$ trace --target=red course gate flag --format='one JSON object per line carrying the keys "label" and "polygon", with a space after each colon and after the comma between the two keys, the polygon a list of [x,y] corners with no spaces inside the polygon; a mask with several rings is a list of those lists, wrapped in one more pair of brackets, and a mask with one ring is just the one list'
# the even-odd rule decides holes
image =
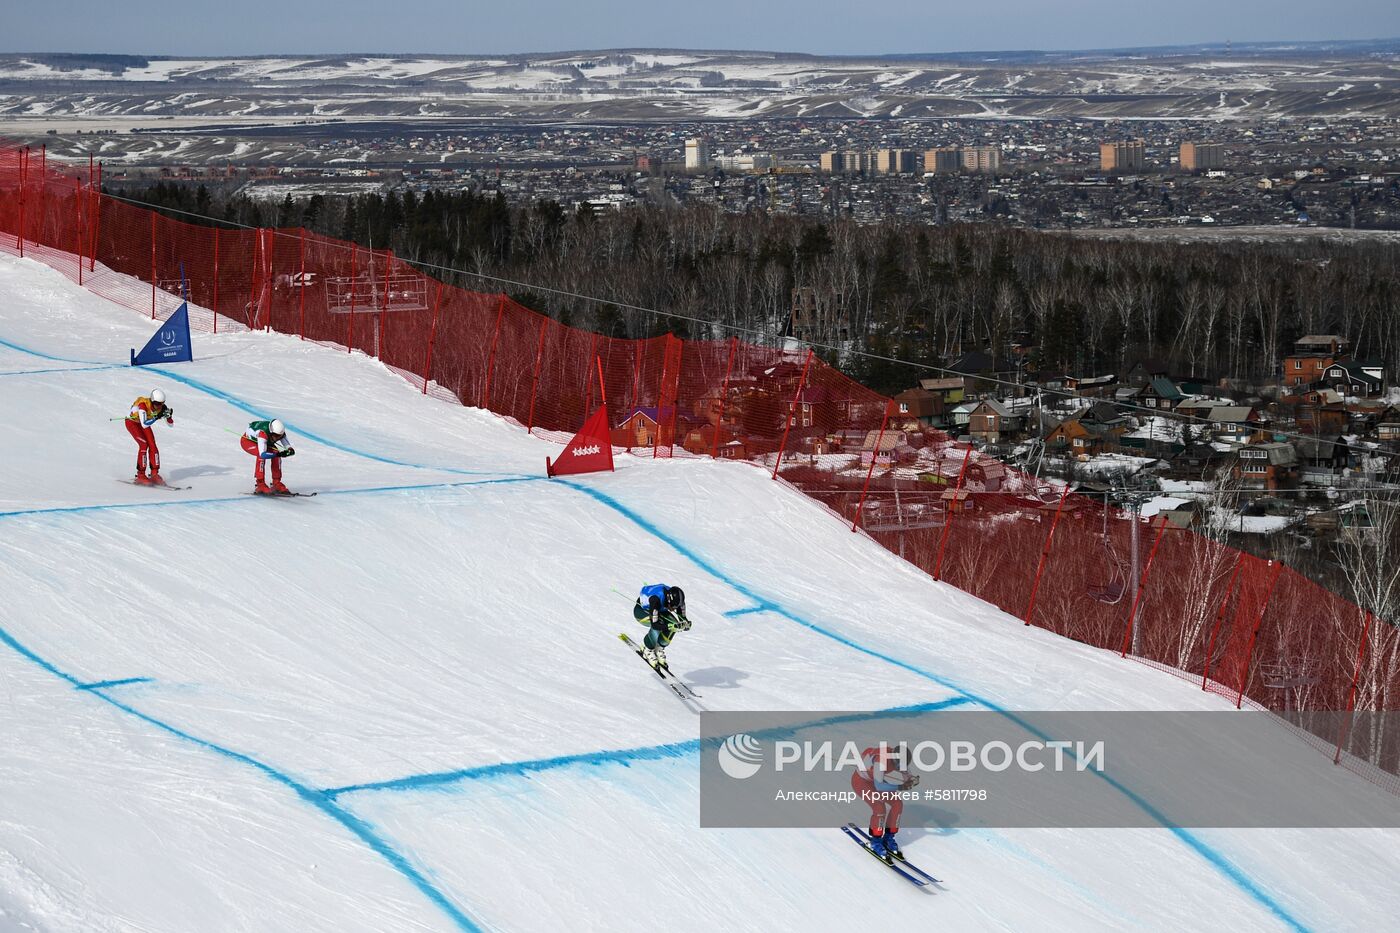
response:
{"label": "red course gate flag", "polygon": [[550,458],[546,458],[547,475],[552,476],[614,470],[608,418],[605,406],[600,406],[589,418],[582,428],[566,447],[557,462],[551,463]]}

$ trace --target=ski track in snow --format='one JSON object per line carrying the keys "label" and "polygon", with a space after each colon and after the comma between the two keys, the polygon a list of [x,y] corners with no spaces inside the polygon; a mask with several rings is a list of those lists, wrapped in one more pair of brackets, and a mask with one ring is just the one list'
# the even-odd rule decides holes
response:
{"label": "ski track in snow", "polygon": [[[0,641],[18,656],[91,697],[154,729],[256,772],[267,779],[293,791],[300,800],[343,827],[402,876],[459,929],[480,929],[469,907],[458,903],[434,881],[437,873],[390,840],[386,833],[339,801],[349,794],[417,789],[491,779],[520,778],[546,771],[604,764],[628,764],[686,758],[700,750],[699,740],[496,763],[355,784],[318,787],[292,776],[290,772],[214,739],[206,738],[115,697],[111,691],[127,686],[152,683],[152,678],[123,670],[102,681],[81,678],[17,639],[4,627],[0,627]],[[899,669],[952,692],[953,696],[918,708],[975,704],[998,712],[1029,728],[1016,714],[956,680],[867,645],[809,616],[725,569],[724,564],[621,497],[577,480],[557,480],[549,486],[566,490],[621,518],[751,604],[722,613],[729,618],[757,615],[783,620],[865,657]],[[329,496],[378,495],[410,491],[470,491],[473,487],[540,482],[544,477],[412,462],[289,424],[291,432],[328,448],[376,463],[402,468],[483,478],[457,481],[319,490]],[[1168,827],[1173,836],[1283,925],[1296,930],[1308,929],[1278,899],[1217,849],[1187,830]],[[222,497],[0,510],[0,520],[81,513],[106,513],[137,509],[173,509],[217,506],[244,507],[251,501],[240,497]],[[0,372],[6,378],[121,369],[125,366],[58,356],[0,338],[0,346],[45,361],[69,366]],[[247,413],[262,414],[259,408],[229,391],[163,367],[146,368]],[[1106,774],[1103,778],[1157,820],[1157,810],[1133,791]],[[1013,852],[1020,847],[994,834],[983,835],[989,844]],[[1039,868],[1073,884],[1065,872],[1041,861]],[[1037,857],[1023,852],[1018,858],[1034,862]]]}

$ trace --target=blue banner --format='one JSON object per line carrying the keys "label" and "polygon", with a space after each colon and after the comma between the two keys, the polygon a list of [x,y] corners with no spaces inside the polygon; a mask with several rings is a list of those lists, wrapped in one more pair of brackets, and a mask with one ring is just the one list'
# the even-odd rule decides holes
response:
{"label": "blue banner", "polygon": [[188,361],[192,360],[192,353],[187,304],[183,303],[163,324],[138,354],[133,350],[131,354],[131,366]]}

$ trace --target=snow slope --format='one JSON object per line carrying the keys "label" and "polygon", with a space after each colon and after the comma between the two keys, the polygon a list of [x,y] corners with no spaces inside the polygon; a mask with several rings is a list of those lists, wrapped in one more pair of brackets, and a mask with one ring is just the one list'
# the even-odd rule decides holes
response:
{"label": "snow slope", "polygon": [[[950,930],[1178,929],[1223,917],[1237,930],[1385,928],[1400,908],[1396,831],[906,831],[908,851],[947,882],[925,895],[885,873],[834,830],[698,830],[695,717],[619,646],[614,633],[635,627],[621,592],[662,577],[685,585],[697,626],[672,648],[673,663],[715,709],[874,709],[929,703],[1001,709],[1214,709],[1223,703],[1175,678],[1030,628],[914,570],[793,491],[742,464],[621,458],[615,474],[545,481],[541,461],[559,450],[485,413],[424,397],[375,361],[271,334],[196,335],[196,362],[134,371],[119,362],[150,333],[150,322],[82,291],[40,264],[0,255],[0,394],[11,417],[0,490],[0,930],[646,930],[660,916],[671,929],[849,928],[879,920]],[[232,434],[255,414],[283,417],[298,449],[285,478],[318,498],[270,502],[248,496],[251,465]],[[173,493],[126,486],[135,448],[114,418],[154,384],[168,392],[177,425],[157,427],[167,478],[194,488]],[[1313,770],[1328,793],[1379,793],[1300,744],[1293,768]]]}

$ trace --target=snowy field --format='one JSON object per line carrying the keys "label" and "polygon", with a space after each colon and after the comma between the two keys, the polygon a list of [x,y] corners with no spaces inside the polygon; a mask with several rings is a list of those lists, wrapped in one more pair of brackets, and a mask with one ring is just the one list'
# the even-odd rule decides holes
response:
{"label": "snowy field", "polygon": [[[697,687],[709,709],[871,709],[944,702],[969,708],[1070,710],[1221,709],[1225,703],[1175,678],[1032,628],[921,574],[759,470],[743,464],[620,457],[616,473],[546,481],[542,461],[560,450],[486,413],[427,398],[374,361],[272,334],[195,335],[196,362],[135,370],[123,361],[151,333],[150,321],[85,292],[35,262],[0,255],[0,390],[11,419],[0,470],[0,930],[633,930],[854,929],[874,923],[935,930],[1177,930],[1222,922],[1237,930],[1392,930],[1399,907],[1400,831],[904,830],[906,851],[946,883],[916,890],[871,861],[836,830],[699,830],[696,717],[619,645],[617,631],[640,632],[621,593],[658,578],[684,585],[696,627],[670,649],[674,669]],[[284,418],[297,451],[284,478],[316,499],[251,498],[251,463],[233,434],[256,415]],[[167,392],[177,423],[157,426],[165,476],[185,492],[129,486],[135,448],[116,417],[155,385]],[[1285,767],[1312,771],[1329,794],[1380,793],[1301,744]]]}

